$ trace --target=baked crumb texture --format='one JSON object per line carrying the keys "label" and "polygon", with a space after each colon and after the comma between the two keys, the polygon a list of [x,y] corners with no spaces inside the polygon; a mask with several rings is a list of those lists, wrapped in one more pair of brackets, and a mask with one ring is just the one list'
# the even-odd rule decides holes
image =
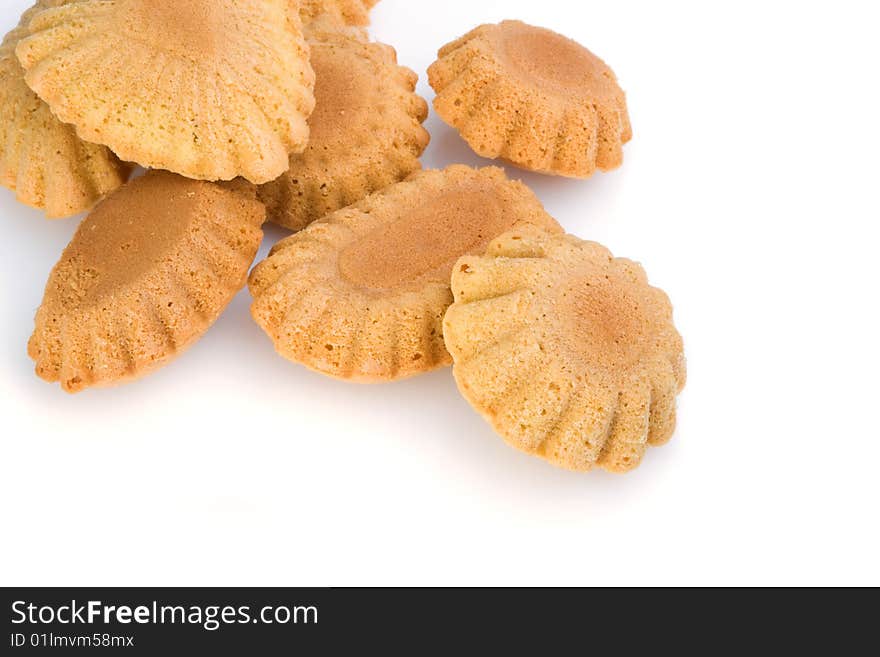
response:
{"label": "baked crumb texture", "polygon": [[299,6],[299,13],[304,25],[308,26],[316,21],[325,23],[327,25],[334,23],[339,26],[366,27],[370,22],[370,11],[380,0],[291,0],[291,6]]}
{"label": "baked crumb texture", "polygon": [[607,171],[619,167],[623,161],[623,145],[633,137],[625,97],[613,72],[604,62],[578,43],[554,32],[517,21],[505,21],[497,25],[483,25],[439,50],[439,60],[429,68],[429,82],[437,94],[433,105],[443,120],[458,130],[474,151],[484,158],[500,158],[530,171],[587,179],[598,170]]}
{"label": "baked crumb texture", "polygon": [[445,342],[455,361],[454,372],[460,391],[512,446],[568,469],[584,472],[598,466],[612,472],[626,472],[640,465],[648,447],[663,445],[671,439],[676,423],[676,397],[685,385],[686,371],[682,340],[673,323],[673,309],[665,293],[651,286],[640,264],[615,257],[600,244],[529,228],[511,231],[492,242],[485,255],[460,258],[452,272],[452,284],[455,300],[444,320]]}
{"label": "baked crumb texture", "polygon": [[254,302],[251,313],[285,358],[336,378],[364,382],[384,382],[420,374],[452,363],[442,337],[442,318],[452,299],[449,274],[460,255],[483,252],[489,241],[513,227],[529,222],[555,232],[561,230],[526,186],[508,179],[500,168],[475,169],[455,165],[443,171],[422,171],[352,206],[332,214],[278,244],[249,277]]}
{"label": "baked crumb texture", "polygon": [[74,125],[83,140],[107,145],[119,158],[150,168],[167,170],[198,180],[228,180],[241,176],[257,184],[272,181],[287,169],[289,153],[303,151],[309,138],[307,120],[314,106],[314,76],[297,11],[289,11],[289,0],[189,0],[175,3],[164,0],[85,0],[39,11],[29,23],[30,36],[19,41],[15,51],[26,72],[25,81],[62,122]]}
{"label": "baked crumb texture", "polygon": [[247,190],[235,191],[211,183],[189,180],[168,172],[152,172],[126,185],[99,204],[82,223],[50,275],[28,350],[39,376],[49,382],[60,382],[65,391],[78,392],[91,386],[108,386],[138,378],[168,363],[202,336],[246,283],[247,272],[255,258],[261,240],[265,209]]}
{"label": "baked crumb texture", "polygon": [[85,142],[79,139],[74,128],[59,121],[46,104],[25,84],[24,71],[15,54],[18,43],[29,34],[28,26],[32,18],[42,10],[66,4],[71,0],[40,0],[24,13],[18,26],[6,35],[0,47],[0,118],[3,128],[0,132],[0,184],[14,191],[19,202],[44,211],[47,217],[52,219],[68,217],[90,209],[96,202],[126,182],[131,168],[121,161],[106,147]]}
{"label": "baked crumb texture", "polygon": [[359,201],[369,194],[402,180],[421,167],[419,159],[431,138],[422,125],[428,114],[427,102],[414,92],[418,76],[409,69],[398,65],[395,50],[384,44],[368,42],[344,33],[326,33],[310,41],[312,64],[316,74],[316,108],[310,119],[311,138],[304,152],[290,156],[289,169],[276,180],[261,187],[260,198],[267,204],[269,220],[292,230],[299,230],[325,215]]}

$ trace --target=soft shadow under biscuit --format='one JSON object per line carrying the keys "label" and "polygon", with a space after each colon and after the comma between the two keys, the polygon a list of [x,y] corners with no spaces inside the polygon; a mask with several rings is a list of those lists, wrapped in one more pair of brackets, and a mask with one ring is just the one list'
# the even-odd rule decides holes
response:
{"label": "soft shadow under biscuit", "polygon": [[30,24],[31,35],[19,43],[15,51],[26,72],[26,83],[45,101],[60,120],[75,126],[80,137],[90,142],[104,144],[124,160],[150,168],[172,171],[193,179],[228,180],[241,176],[257,184],[273,180],[287,169],[289,153],[302,151],[308,140],[307,119],[313,108],[313,73],[308,62],[308,48],[301,35],[299,14],[289,9],[288,0],[189,0],[180,3],[163,0],[85,0],[35,14]]}
{"label": "soft shadow under biscuit", "polygon": [[668,442],[675,428],[676,398],[685,383],[686,374],[682,340],[672,321],[673,309],[665,293],[649,285],[643,267],[629,260],[615,258],[603,246],[567,235],[553,235],[529,227],[502,235],[489,246],[486,256],[463,257],[455,266],[451,283],[455,299],[444,320],[445,342],[455,361],[454,374],[463,395],[512,446],[568,469],[585,472],[597,466],[613,472],[625,472],[638,466],[648,447]]}
{"label": "soft shadow under biscuit", "polygon": [[551,231],[562,231],[529,189],[521,183],[509,180],[497,167],[477,170],[455,165],[443,171],[424,171],[314,223],[303,231],[279,243],[251,275],[250,288],[254,298],[252,314],[284,357],[332,377],[362,382],[384,382],[419,374],[451,363],[442,339],[442,318],[452,299],[449,281],[454,262],[465,253],[481,253],[491,239],[518,225],[533,224]]}
{"label": "soft shadow under biscuit", "polygon": [[202,336],[243,286],[260,244],[265,210],[244,187],[241,192],[206,182],[192,181],[167,172],[150,172],[109,196],[84,220],[50,276],[28,348],[39,376],[50,382],[59,382],[67,392],[77,392],[89,387],[114,385],[147,374],[170,361]]}
{"label": "soft shadow under biscuit", "polygon": [[106,147],[85,142],[78,138],[73,127],[62,123],[54,116],[47,105],[25,83],[23,70],[15,54],[16,45],[29,34],[27,26],[34,15],[44,9],[68,3],[72,0],[40,0],[23,14],[20,24],[6,36],[0,48],[0,121],[3,127],[0,131],[0,184],[16,192],[17,201],[44,210],[48,218],[60,218],[72,216],[89,209],[104,196],[125,183],[131,168],[121,161]]}

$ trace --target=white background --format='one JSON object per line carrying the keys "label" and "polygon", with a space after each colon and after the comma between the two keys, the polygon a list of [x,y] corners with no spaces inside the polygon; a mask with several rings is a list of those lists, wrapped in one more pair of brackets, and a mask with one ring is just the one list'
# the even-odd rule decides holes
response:
{"label": "white background", "polygon": [[[449,370],[384,387],[358,387],[322,378],[275,356],[270,342],[249,318],[246,290],[198,346],[160,373],[128,387],[69,396],[35,378],[25,348],[48,272],[76,228],[75,219],[49,223],[1,189],[0,456],[0,583],[23,585],[256,585],[879,584],[878,279],[878,45],[870,2],[822,2],[576,2],[544,0],[383,0],[374,12],[373,36],[397,47],[401,62],[420,72],[422,95],[434,97],[424,80],[437,48],[480,23],[514,17],[565,32],[607,59],[628,93],[635,133],[622,170],[581,182],[518,173],[568,230],[645,264],[653,283],[669,291],[686,342],[690,379],[680,402],[680,429],[670,446],[649,452],[642,469],[628,476],[568,474],[508,448],[458,395]],[[432,113],[426,166],[482,162]],[[0,20],[9,29],[28,0],[3,0]],[[269,228],[263,252],[285,233]]]}

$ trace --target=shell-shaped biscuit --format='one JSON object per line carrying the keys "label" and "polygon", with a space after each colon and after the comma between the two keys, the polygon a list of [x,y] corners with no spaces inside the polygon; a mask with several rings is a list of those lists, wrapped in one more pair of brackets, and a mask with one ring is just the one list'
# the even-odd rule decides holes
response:
{"label": "shell-shaped biscuit", "polygon": [[370,11],[380,0],[302,0],[298,2],[292,0],[292,4],[298,4],[300,16],[304,25],[308,27],[310,23],[317,20],[326,21],[332,21],[341,26],[352,26],[363,27],[370,24]]}
{"label": "shell-shaped biscuit", "polygon": [[598,170],[607,171],[622,165],[623,145],[633,137],[625,96],[610,68],[591,52],[576,42],[554,32],[517,21],[505,21],[497,25],[484,25],[439,50],[439,60],[429,68],[429,80],[437,95],[433,105],[442,119],[457,129],[476,153],[486,158],[501,158],[528,170],[569,177],[588,178]]}
{"label": "shell-shaped biscuit", "polygon": [[461,392],[511,445],[565,468],[585,472],[597,466],[612,472],[625,472],[639,466],[648,446],[659,446],[670,440],[676,424],[676,397],[685,385],[686,371],[682,340],[673,323],[673,309],[665,293],[650,286],[642,266],[626,259],[616,259],[603,246],[566,235],[551,235],[531,228],[508,232],[493,242],[484,257],[462,257],[453,270],[452,283],[455,299],[444,320],[445,342],[455,361],[454,374]]}
{"label": "shell-shaped biscuit", "polygon": [[92,386],[108,386],[134,379],[161,367],[201,337],[243,286],[261,241],[264,207],[249,193],[156,171],[139,178],[108,197],[84,220],[50,276],[28,348],[39,376],[49,382],[60,382],[65,391],[76,392]]}
{"label": "shell-shaped biscuit", "polygon": [[25,82],[45,101],[60,120],[74,125],[81,139],[106,145],[124,160],[202,180],[228,180],[241,176],[257,184],[273,180],[287,169],[289,153],[303,150],[308,140],[307,119],[314,106],[314,75],[308,62],[308,47],[301,34],[298,13],[289,11],[288,0],[83,0],[37,13],[30,23],[31,36],[19,42],[15,52],[26,71]]}
{"label": "shell-shaped biscuit", "polygon": [[25,83],[23,70],[15,54],[15,49],[20,40],[29,34],[27,26],[33,16],[40,10],[67,3],[71,0],[40,0],[24,13],[18,26],[7,35],[0,46],[0,140],[0,184],[14,191],[20,202],[45,211],[48,218],[61,218],[71,216],[89,209],[102,197],[124,184],[130,172],[130,167],[120,161],[105,147],[84,142],[78,138],[73,127],[61,123],[51,112],[48,107]]}
{"label": "shell-shaped biscuit", "polygon": [[452,363],[442,339],[442,318],[453,297],[448,283],[453,265],[462,254],[482,253],[489,241],[513,227],[528,223],[554,231],[562,231],[530,190],[521,183],[508,180],[501,169],[454,166],[442,171],[420,171],[405,181],[370,196],[355,205],[332,214],[276,245],[269,258],[254,269],[249,282],[254,299],[252,315],[273,341],[281,356],[333,377],[367,383],[389,381],[419,374]]}
{"label": "shell-shaped biscuit", "polygon": [[418,76],[409,69],[398,66],[394,49],[380,43],[368,43],[339,33],[323,35],[319,40],[311,41],[312,65],[316,74],[316,108],[310,119],[311,138],[305,152],[290,156],[290,168],[277,180],[262,187],[259,196],[267,205],[269,220],[293,230],[300,230],[316,220],[403,179],[421,167],[419,158],[431,138],[422,125],[428,114],[427,103],[414,92]]}

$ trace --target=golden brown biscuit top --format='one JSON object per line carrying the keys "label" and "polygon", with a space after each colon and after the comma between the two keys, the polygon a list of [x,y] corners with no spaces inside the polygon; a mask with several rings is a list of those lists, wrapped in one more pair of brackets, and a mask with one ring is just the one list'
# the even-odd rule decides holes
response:
{"label": "golden brown biscuit top", "polygon": [[375,90],[376,84],[370,76],[364,75],[366,64],[358,52],[352,52],[343,47],[327,44],[317,43],[312,45],[312,64],[314,69],[321,74],[316,76],[315,97],[319,99],[309,120],[311,131],[310,142],[324,142],[345,140],[346,126],[360,125],[360,117],[375,116]]}
{"label": "golden brown biscuit top", "polygon": [[605,63],[586,48],[573,40],[547,29],[528,25],[518,21],[505,21],[498,26],[497,37],[499,41],[502,60],[510,71],[528,84],[543,88],[554,93],[571,93],[582,96],[586,93],[595,98],[614,98],[620,93],[613,74]]}
{"label": "golden brown biscuit top", "polygon": [[369,24],[369,10],[377,4],[379,0],[298,0],[290,0],[292,5],[298,4],[300,16],[305,24],[319,18],[328,18],[342,25],[359,26],[365,26]]}
{"label": "golden brown biscuit top", "polygon": [[597,466],[612,472],[628,472],[640,464],[649,446],[662,446],[672,437],[676,422],[675,398],[686,383],[686,366],[682,339],[674,325],[672,305],[665,293],[649,284],[645,271],[636,262],[614,257],[604,246],[568,235],[551,235],[528,226],[509,232],[491,243],[484,257],[463,257],[454,269],[452,279],[455,301],[444,317],[444,340],[455,361],[455,376],[461,392],[511,445],[570,470],[587,471]]}
{"label": "golden brown biscuit top", "polygon": [[62,122],[74,125],[83,140],[108,146],[119,158],[153,169],[169,170],[197,180],[228,180],[240,175],[257,184],[274,180],[288,168],[289,153],[302,151],[308,140],[307,119],[314,106],[313,89],[314,79],[297,12],[291,12],[287,0],[106,0],[85,0],[37,13],[30,24],[31,35],[16,46],[16,54],[26,70],[25,80]]}
{"label": "golden brown biscuit top", "polygon": [[402,180],[421,167],[418,158],[431,138],[422,125],[428,114],[427,103],[414,92],[418,78],[414,71],[398,65],[395,49],[384,44],[367,41],[343,32],[324,33],[310,38],[311,60],[316,76],[316,108],[309,120],[311,135],[305,151],[290,156],[290,168],[277,179],[259,189],[260,198],[266,203],[270,220],[293,230],[299,230],[330,213],[355,203],[372,193]]}
{"label": "golden brown biscuit top", "polygon": [[[448,280],[454,263],[462,253],[476,252],[484,248],[489,236],[498,234],[516,221],[504,204],[494,196],[491,188],[480,189],[477,183],[469,189],[456,190],[439,198],[431,198],[394,222],[380,227],[345,250],[340,257],[340,270],[349,281],[364,287],[376,289],[398,288],[406,284],[427,279],[438,282]],[[385,257],[377,259],[375,253],[386,253]]]}
{"label": "golden brown biscuit top", "polygon": [[[497,268],[517,284],[513,287],[532,291],[534,313],[540,317],[542,339],[555,345],[553,353],[572,365],[573,371],[591,372],[612,381],[620,381],[659,358],[666,359],[678,368],[682,348],[681,339],[672,322],[672,306],[665,293],[649,285],[644,269],[639,264],[624,258],[616,258],[603,246],[570,236],[548,235],[539,230],[525,228],[500,237],[491,244],[486,258],[462,258],[462,270],[456,269],[453,274],[453,285],[458,301],[468,303],[484,298],[485,288],[471,282],[483,280],[482,268],[495,259],[516,258]],[[509,283],[500,272],[494,283],[500,289]]]}
{"label": "golden brown biscuit top", "polygon": [[165,172],[150,172],[145,178],[124,187],[98,205],[84,221],[64,253],[53,278],[60,301],[67,307],[93,305],[149,272],[169,254],[174,252],[181,241],[201,229],[199,224],[223,220],[229,217],[239,217],[243,225],[251,220],[258,227],[263,216],[261,205],[249,197],[209,183],[191,180]]}
{"label": "golden brown biscuit top", "polygon": [[[211,59],[223,55],[230,47],[230,36],[243,26],[236,23],[248,20],[246,11],[239,9],[233,11],[228,2],[213,0],[188,0],[184,2],[164,0],[116,0],[105,8],[97,7],[92,3],[85,3],[79,8],[85,21],[98,19],[105,21],[103,29],[120,35],[125,39],[148,45],[153,50],[199,63],[204,59]],[[55,15],[51,12],[36,15],[29,25],[30,33],[54,27]],[[43,3],[44,8],[76,3],[71,1],[63,2]],[[292,14],[293,20],[298,21],[298,15]]]}
{"label": "golden brown biscuit top", "polygon": [[155,50],[164,50],[179,56],[186,56],[196,59],[203,57],[215,57],[221,53],[225,45],[226,22],[229,18],[228,10],[216,0],[192,0],[169,2],[165,0],[123,0],[126,9],[116,14],[118,20],[114,21],[115,27],[131,38],[148,42]]}
{"label": "golden brown biscuit top", "polygon": [[609,371],[627,371],[641,359],[646,339],[652,336],[652,327],[658,316],[651,317],[645,313],[652,300],[642,298],[642,290],[635,288],[621,270],[622,264],[590,263],[559,288],[557,308],[560,317],[564,318],[567,330],[559,333],[570,357],[579,361],[582,370],[599,365]]}
{"label": "golden brown biscuit top", "polygon": [[412,177],[416,185],[421,180],[428,183],[423,193],[414,198],[408,198],[403,206],[390,205],[372,211],[389,215],[389,220],[357,238],[340,253],[339,268],[343,277],[355,285],[374,290],[418,288],[426,283],[448,283],[454,264],[462,254],[482,252],[492,239],[522,221],[530,221],[548,228],[557,226],[525,187],[506,178],[502,170],[491,168],[480,170],[454,167],[445,172],[427,171]]}

